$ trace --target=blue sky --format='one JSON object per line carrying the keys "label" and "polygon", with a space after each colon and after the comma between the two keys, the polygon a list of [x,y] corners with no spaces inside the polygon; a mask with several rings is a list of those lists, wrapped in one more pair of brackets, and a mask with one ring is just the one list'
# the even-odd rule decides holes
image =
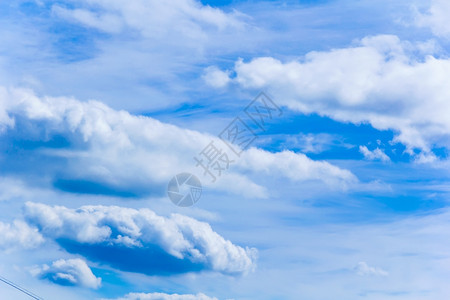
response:
{"label": "blue sky", "polygon": [[[0,3],[0,265],[0,275],[46,299],[311,299],[447,299],[450,293],[446,279],[450,276],[447,246],[449,222],[450,76],[450,5],[444,0],[416,1],[358,1],[340,0],[306,1],[223,1],[83,0],[77,1],[17,0]],[[237,156],[218,137],[236,117],[252,124],[244,109],[263,91],[283,112],[267,120],[264,129],[250,125],[258,137]],[[203,184],[201,199],[191,207],[175,206],[166,195],[167,184],[177,173],[192,172]],[[194,161],[212,141],[233,161],[213,182]],[[0,299],[31,299],[6,284],[0,284]]]}

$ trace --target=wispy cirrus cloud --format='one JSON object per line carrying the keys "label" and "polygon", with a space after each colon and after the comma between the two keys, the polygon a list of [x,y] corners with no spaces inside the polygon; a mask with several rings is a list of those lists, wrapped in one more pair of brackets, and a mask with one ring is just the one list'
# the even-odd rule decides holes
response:
{"label": "wispy cirrus cloud", "polygon": [[107,1],[100,0],[96,1],[81,1],[78,3],[81,7],[75,9],[63,7],[62,4],[53,4],[52,11],[58,16],[103,31],[110,33],[118,33],[123,30],[135,30],[141,33],[145,37],[163,37],[169,34],[173,37],[183,37],[186,39],[199,40],[208,38],[208,33],[229,29],[238,29],[246,26],[246,23],[240,19],[243,15],[236,12],[226,13],[218,8],[214,8],[208,5],[204,5],[198,1],[190,0],[178,0],[167,3],[162,3],[158,1],[149,1],[133,0],[126,3],[119,1]]}

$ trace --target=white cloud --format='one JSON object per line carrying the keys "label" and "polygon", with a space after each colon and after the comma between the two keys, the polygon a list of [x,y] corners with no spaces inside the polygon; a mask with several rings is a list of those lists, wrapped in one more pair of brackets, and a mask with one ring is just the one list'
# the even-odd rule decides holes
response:
{"label": "white cloud", "polygon": [[[248,17],[234,10],[223,10],[204,5],[200,1],[186,0],[160,1],[155,0],[107,1],[78,1],[64,0],[45,4],[39,7],[40,12],[16,10],[16,6],[5,6],[0,37],[1,41],[0,72],[1,84],[31,87],[44,94],[63,95],[74,95],[80,99],[98,98],[116,108],[146,112],[175,107],[184,103],[194,101],[189,96],[201,86],[198,64],[203,65],[214,56],[233,53],[242,49],[259,49],[266,37],[263,30],[258,30],[247,24]],[[53,30],[53,26],[61,26],[75,30]],[[242,44],[241,39],[253,40]]]}
{"label": "white cloud", "polygon": [[450,147],[450,94],[450,79],[447,75],[450,71],[450,60],[446,58],[438,58],[428,55],[417,57],[418,45],[400,41],[398,37],[390,35],[364,37],[356,46],[323,52],[310,52],[300,60],[284,62],[271,57],[256,58],[247,63],[240,60],[236,63],[234,70],[237,74],[233,81],[246,88],[261,89],[267,88],[275,95],[280,103],[303,113],[316,113],[327,116],[339,121],[356,123],[368,122],[374,127],[381,130],[393,129],[396,133],[395,141],[404,143],[409,149],[418,148],[428,153],[434,145]]}
{"label": "white cloud", "polygon": [[30,187],[26,187],[22,181],[14,178],[0,177],[0,201],[2,201],[14,199],[22,197],[29,197],[33,194],[30,190],[29,191]]}
{"label": "white cloud", "polygon": [[216,300],[218,299],[214,297],[210,297],[202,293],[199,293],[195,295],[193,294],[176,294],[156,293],[130,293],[125,296],[126,297],[116,299],[119,300]]}
{"label": "white cloud", "polygon": [[417,11],[415,18],[416,25],[420,27],[427,27],[431,29],[433,33],[437,36],[444,37],[450,37],[450,29],[449,25],[450,21],[450,2],[446,0],[432,0],[428,11],[423,13]]}
{"label": "white cloud", "polygon": [[200,1],[190,0],[178,0],[167,2],[162,2],[155,0],[148,1],[142,0],[133,0],[125,2],[116,0],[110,1],[98,0],[80,1],[84,8],[69,9],[56,5],[53,6],[53,11],[59,16],[72,21],[76,21],[86,26],[112,33],[117,33],[126,28],[140,32],[144,37],[155,37],[180,36],[195,40],[202,40],[207,39],[207,32],[210,32],[212,27],[214,30],[224,30],[230,28],[239,28],[245,25],[240,21],[237,13],[226,13],[217,8],[213,8],[207,5],[202,5]]}
{"label": "white cloud", "polygon": [[[149,209],[135,209],[113,206],[84,206],[75,210],[60,206],[53,207],[43,204],[27,202],[24,213],[27,222],[38,227],[43,235],[52,239],[67,239],[82,245],[105,245],[109,247],[115,247],[133,249],[137,251],[148,249],[147,259],[152,260],[152,255],[155,251],[151,246],[160,248],[169,255],[180,260],[187,260],[202,267],[202,269],[211,270],[229,274],[238,273],[246,273],[255,267],[256,249],[236,246],[212,230],[209,224],[178,214],[173,214],[168,218],[157,215]],[[142,261],[137,263],[143,265]]]}
{"label": "white cloud", "polygon": [[415,162],[420,163],[432,163],[436,161],[438,161],[438,159],[434,153],[419,153],[415,158]]}
{"label": "white cloud", "polygon": [[99,288],[101,285],[101,278],[96,277],[92,272],[88,265],[81,259],[62,259],[54,261],[51,266],[45,265],[35,268],[31,271],[33,275],[43,279],[47,279],[55,283],[62,285],[67,285],[80,286],[95,289]]}
{"label": "white cloud", "polygon": [[[40,147],[38,154],[49,157],[67,159],[67,165],[58,172],[70,180],[94,181],[117,190],[147,192],[164,187],[173,175],[187,171],[199,175],[205,185],[211,186],[209,178],[203,177],[203,169],[195,167],[194,157],[212,141],[225,148],[221,141],[215,137],[160,122],[152,118],[132,115],[124,111],[116,111],[97,101],[81,102],[71,98],[38,97],[28,90],[0,88],[0,103],[4,104],[5,113],[0,111],[0,124],[12,130],[21,124],[12,125],[17,118],[39,130],[27,132],[33,140],[47,141],[53,135],[62,136],[71,143],[70,148],[52,148]],[[251,181],[248,177],[235,172],[239,170],[259,172],[262,167],[266,171],[296,180],[320,180],[327,183],[336,181],[353,182],[355,178],[349,171],[343,170],[324,162],[313,161],[302,154],[286,153],[272,153],[256,149],[246,150],[242,158],[237,159],[225,176],[213,186],[218,189],[251,197],[268,197],[265,189]],[[30,174],[38,167],[30,167]],[[229,184],[237,181],[241,184]]]}
{"label": "white cloud", "polygon": [[363,154],[366,159],[371,160],[380,160],[384,162],[388,162],[391,160],[390,159],[385,153],[385,152],[377,147],[377,148],[371,151],[365,146],[360,146],[359,149],[359,151]]}
{"label": "white cloud", "polygon": [[229,72],[221,71],[218,67],[214,66],[209,66],[211,67],[206,68],[202,77],[205,82],[210,86],[214,87],[215,88],[222,88],[226,86],[231,80],[229,76]]}
{"label": "white cloud", "polygon": [[325,133],[321,133],[315,134],[311,133],[305,134],[301,133],[297,135],[287,135],[285,139],[286,139],[286,146],[289,148],[299,148],[302,152],[307,153],[312,153],[317,154],[331,149],[334,147],[343,147],[348,149],[354,147],[353,145],[346,143],[342,137],[337,135]]}
{"label": "white cloud", "polygon": [[70,10],[55,4],[52,8],[52,13],[60,17],[71,21],[78,22],[90,27],[96,28],[102,31],[110,33],[119,33],[123,27],[122,20],[118,16],[111,14],[106,13],[104,14],[98,15],[88,10],[80,9],[76,9]]}
{"label": "white cloud", "polygon": [[325,149],[329,149],[333,143],[334,137],[329,134],[320,133],[322,134],[301,134],[298,136],[287,137],[290,139],[301,148],[302,151],[306,153],[322,153]]}
{"label": "white cloud", "polygon": [[44,239],[35,227],[30,227],[27,223],[18,220],[14,220],[12,224],[0,222],[0,249],[4,249],[10,251],[18,248],[22,248],[29,249],[34,248],[40,245],[44,242]]}
{"label": "white cloud", "polygon": [[369,266],[366,262],[359,262],[355,268],[355,272],[360,276],[388,276],[388,272],[380,268],[373,267]]}
{"label": "white cloud", "polygon": [[350,171],[341,169],[326,162],[319,162],[311,160],[305,155],[301,153],[295,153],[291,151],[285,151],[277,153],[272,153],[255,148],[251,148],[243,154],[242,161],[240,167],[270,176],[274,175],[283,178],[287,178],[294,181],[321,180],[332,186],[344,186],[351,183],[356,183],[357,179]]}

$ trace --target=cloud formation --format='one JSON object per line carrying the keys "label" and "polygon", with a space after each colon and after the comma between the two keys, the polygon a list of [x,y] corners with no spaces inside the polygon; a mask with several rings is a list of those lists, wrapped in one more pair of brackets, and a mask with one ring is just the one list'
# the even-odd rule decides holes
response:
{"label": "cloud formation", "polygon": [[450,29],[448,25],[450,21],[450,2],[445,0],[432,0],[429,9],[425,12],[416,12],[415,19],[416,25],[420,27],[426,27],[430,28],[434,35],[441,37],[448,38],[450,37]]}
{"label": "cloud formation", "polygon": [[320,180],[332,186],[345,185],[357,182],[357,178],[350,171],[341,169],[327,162],[321,161],[314,161],[310,159],[305,155],[301,153],[295,153],[291,151],[284,151],[276,153],[272,153],[255,148],[251,148],[243,154],[242,161],[239,167],[271,176],[275,175],[282,178],[287,178],[294,181]]}
{"label": "cloud formation", "polygon": [[164,38],[167,43],[167,36],[182,38],[185,42],[206,40],[211,33],[228,29],[238,29],[244,27],[245,23],[240,19],[240,15],[235,12],[226,13],[221,10],[194,0],[178,0],[165,3],[154,0],[149,1],[135,0],[125,2],[121,1],[111,1],[96,0],[92,1],[80,1],[77,8],[71,8],[58,4],[52,5],[52,12],[57,16],[72,22],[76,22],[85,26],[109,33],[120,33],[126,30],[138,32],[145,38]]}
{"label": "cloud formation", "polygon": [[173,214],[167,218],[157,215],[149,209],[135,209],[113,206],[84,206],[77,209],[71,209],[61,206],[50,206],[38,203],[27,202],[24,211],[24,215],[28,223],[37,227],[44,236],[57,242],[68,251],[84,255],[95,260],[110,264],[123,270],[151,274],[167,275],[169,274],[208,270],[229,274],[237,274],[249,272],[255,267],[256,249],[252,248],[243,248],[232,243],[213,231],[209,224],[178,214]]}
{"label": "cloud formation", "polygon": [[221,70],[217,67],[215,66],[211,66],[206,68],[202,77],[205,82],[210,86],[216,88],[222,88],[228,85],[231,80],[228,73]]}
{"label": "cloud formation", "polygon": [[78,259],[62,259],[54,261],[50,266],[45,264],[40,267],[37,267],[32,270],[32,274],[42,279],[46,279],[57,284],[65,286],[78,286],[96,289],[101,286],[101,278],[96,277],[84,260],[76,258]]}
{"label": "cloud formation", "polygon": [[14,220],[11,224],[0,222],[0,249],[8,250],[12,250],[17,248],[21,248],[29,249],[34,248],[40,245],[44,242],[43,236],[39,233],[37,229],[33,227],[31,227],[26,223],[22,221],[18,220]]}
{"label": "cloud formation", "polygon": [[[15,141],[20,140],[33,141],[24,144],[29,146],[20,151],[15,148],[7,151],[11,159],[5,159],[6,171],[25,172],[28,176],[35,175],[38,179],[51,178],[53,186],[69,192],[103,194],[123,196],[139,196],[151,194],[163,195],[165,186],[173,175],[190,170],[203,179],[203,169],[195,167],[193,157],[212,141],[218,146],[223,142],[216,137],[164,123],[150,117],[136,116],[124,111],[116,111],[102,103],[95,101],[81,102],[73,98],[59,97],[37,97],[31,90],[0,88],[0,127],[4,130],[1,139]],[[351,173],[324,162],[313,161],[302,154],[288,153],[272,153],[257,149],[250,149],[234,164],[244,172],[258,172],[262,169],[295,180],[318,180],[326,183],[336,181],[344,183],[354,182],[355,178]],[[267,191],[245,175],[237,172],[232,165],[225,178],[213,186],[217,189],[250,197],[267,197]],[[207,177],[204,184],[210,184]],[[41,157],[37,160],[29,157]],[[18,164],[19,160],[27,162]]]}
{"label": "cloud formation", "polygon": [[355,268],[355,272],[360,276],[388,276],[388,272],[380,268],[373,267],[369,266],[366,262],[359,262]]}
{"label": "cloud formation", "polygon": [[394,140],[407,146],[407,151],[412,154],[412,149],[419,149],[428,154],[434,146],[450,148],[450,102],[449,79],[447,75],[450,71],[450,60],[444,57],[440,58],[430,55],[433,52],[422,44],[414,44],[402,41],[395,35],[378,35],[363,38],[355,46],[328,51],[307,53],[302,59],[284,62],[271,57],[259,57],[247,62],[240,60],[236,62],[234,69],[235,75],[233,81],[243,87],[251,89],[268,89],[280,99],[281,103],[295,110],[306,114],[313,113],[330,117],[341,122],[351,122],[357,124],[368,122],[375,128],[381,130],[393,130],[396,134]]}
{"label": "cloud formation", "polygon": [[360,146],[359,149],[359,151],[363,154],[365,159],[372,160],[379,160],[383,162],[388,162],[391,160],[390,159],[385,153],[385,152],[377,147],[377,148],[371,151],[365,146]]}

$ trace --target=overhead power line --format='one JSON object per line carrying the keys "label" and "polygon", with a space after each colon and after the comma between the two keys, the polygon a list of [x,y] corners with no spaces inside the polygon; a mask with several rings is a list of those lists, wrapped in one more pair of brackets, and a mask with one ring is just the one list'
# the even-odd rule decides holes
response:
{"label": "overhead power line", "polygon": [[25,294],[29,296],[34,299],[38,300],[42,300],[44,299],[40,297],[14,283],[5,278],[1,276],[0,277],[0,281],[1,281],[7,284]]}

